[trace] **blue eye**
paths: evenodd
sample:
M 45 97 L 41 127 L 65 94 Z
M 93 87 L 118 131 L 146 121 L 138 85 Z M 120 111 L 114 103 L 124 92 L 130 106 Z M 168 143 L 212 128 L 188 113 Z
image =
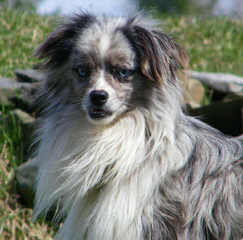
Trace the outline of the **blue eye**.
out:
M 85 78 L 89 76 L 90 72 L 90 69 L 88 67 L 84 66 L 80 66 L 77 68 L 77 72 L 81 78 Z
M 127 69 L 120 69 L 119 72 L 120 77 L 125 78 L 129 77 L 131 75 L 131 71 Z
M 120 80 L 127 80 L 134 72 L 135 71 L 128 69 L 123 68 L 119 69 L 116 69 L 116 72 Z

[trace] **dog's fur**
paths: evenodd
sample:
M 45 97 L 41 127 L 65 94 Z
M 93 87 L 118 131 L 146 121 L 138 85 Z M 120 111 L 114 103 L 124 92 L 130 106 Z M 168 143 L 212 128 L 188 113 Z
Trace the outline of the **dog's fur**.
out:
M 66 217 L 63 225 L 55 239 L 72 240 L 201 240 L 211 239 L 238 240 L 243 237 L 243 191 L 242 187 L 243 147 L 242 140 L 228 137 L 198 120 L 184 114 L 182 108 L 183 104 L 181 87 L 175 73 L 187 60 L 185 52 L 170 38 L 159 30 L 154 22 L 142 17 L 122 18 L 97 17 L 84 13 L 75 16 L 55 30 L 37 50 L 38 57 L 46 59 L 44 65 L 48 74 L 48 78 L 42 89 L 42 97 L 45 107 L 40 132 L 41 141 L 38 152 L 38 158 L 41 163 L 37 184 L 35 211 L 35 217 L 48 210 L 55 204 L 59 210 L 55 217 Z M 108 98 L 104 105 L 96 107 L 90 95 L 95 90 L 108 92 Z

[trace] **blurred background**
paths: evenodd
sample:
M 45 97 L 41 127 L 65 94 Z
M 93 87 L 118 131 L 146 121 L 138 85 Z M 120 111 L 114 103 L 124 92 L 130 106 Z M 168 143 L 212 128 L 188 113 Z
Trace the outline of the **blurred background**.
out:
M 174 14 L 184 14 L 217 15 L 226 15 L 232 17 L 243 17 L 243 0 L 148 0 L 122 0 L 118 1 L 108 0 L 99 1 L 91 0 L 71 0 L 67 1 L 63 0 L 0 0 L 0 4 L 1 2 L 12 8 L 20 7 L 25 8 L 35 8 L 39 14 L 51 14 L 55 13 L 62 14 L 69 14 L 74 11 L 78 8 L 87 9 L 96 12 L 114 13 L 118 9 L 116 8 L 123 9 L 128 13 L 136 9 L 148 9 L 157 12 L 167 13 Z

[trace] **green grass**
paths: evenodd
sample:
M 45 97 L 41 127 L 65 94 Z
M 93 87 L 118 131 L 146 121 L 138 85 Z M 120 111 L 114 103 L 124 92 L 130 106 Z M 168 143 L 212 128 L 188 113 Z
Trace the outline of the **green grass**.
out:
M 243 22 L 238 20 L 232 20 L 225 18 L 217 18 L 173 17 L 163 16 L 161 19 L 165 32 L 169 32 L 178 42 L 186 48 L 191 59 L 191 68 L 194 70 L 220 72 L 228 72 L 238 74 L 243 76 L 243 70 L 242 66 L 243 60 Z M 9 128 L 0 124 L 0 240 L 15 239 L 20 240 L 31 239 L 40 240 L 44 239 L 46 240 L 51 239 L 54 234 L 53 228 L 41 221 L 36 223 L 31 223 L 32 210 L 24 207 L 18 203 L 18 196 L 15 190 L 15 184 L 14 173 L 16 168 L 24 161 L 23 157 L 22 130 L 20 126 L 13 119 L 13 127 Z M 7 77 L 13 77 L 15 69 L 19 68 L 23 69 L 31 67 L 38 62 L 33 56 L 33 51 L 47 36 L 50 31 L 55 27 L 54 18 L 46 17 L 40 17 L 34 13 L 19 11 L 12 11 L 0 6 L 0 76 Z M 7 116 L 11 106 L 0 107 L 3 116 Z
M 243 61 L 243 20 L 234 20 L 224 17 L 213 17 L 207 18 L 199 17 L 201 18 L 193 17 L 165 17 L 164 27 L 167 32 L 170 32 L 175 39 L 187 50 L 190 57 L 190 66 L 193 70 L 215 72 L 226 72 L 236 74 L 243 76 L 243 69 L 242 65 Z
M 243 20 L 234 20 L 227 18 L 216 18 L 178 17 L 160 16 L 165 31 L 172 34 L 180 44 L 185 47 L 189 54 L 191 61 L 191 68 L 195 70 L 204 71 L 227 72 L 243 75 L 243 68 L 241 67 L 243 60 Z M 0 7 L 0 70 L 0 76 L 11 77 L 14 75 L 13 73 L 16 68 L 25 68 L 30 67 L 37 62 L 33 55 L 33 51 L 55 26 L 53 18 L 41 17 L 34 13 L 19 11 L 13 11 Z
M 18 240 L 32 239 L 39 240 L 50 240 L 54 234 L 54 230 L 47 224 L 42 221 L 31 223 L 32 215 L 32 210 L 24 207 L 17 201 L 19 197 L 16 191 L 14 175 L 16 169 L 23 161 L 24 152 L 22 140 L 22 130 L 20 125 L 12 118 L 11 128 L 0 123 L 0 240 L 5 240 L 9 239 Z M 48 18 L 40 17 L 34 13 L 19 11 L 12 11 L 6 8 L 0 7 L 0 76 L 7 77 L 14 77 L 14 70 L 18 68 L 24 69 L 32 67 L 37 61 L 33 56 L 33 51 L 44 39 L 54 26 L 53 18 Z M 7 117 L 9 112 L 13 106 L 2 106 L 0 109 L 0 117 Z
M 33 56 L 33 52 L 36 47 L 41 43 L 54 26 L 53 18 L 48 18 L 40 17 L 35 13 L 20 11 L 12 11 L 6 8 L 0 7 L 0 70 L 0 76 L 10 77 L 14 77 L 14 70 L 17 68 L 22 68 L 24 69 L 33 66 L 37 61 Z

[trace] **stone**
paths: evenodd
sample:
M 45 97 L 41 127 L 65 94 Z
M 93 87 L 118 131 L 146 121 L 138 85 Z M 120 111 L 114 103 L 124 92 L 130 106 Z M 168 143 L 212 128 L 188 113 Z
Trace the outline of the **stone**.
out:
M 190 78 L 188 78 L 183 81 L 184 91 L 184 96 L 185 102 L 194 108 L 200 106 L 203 100 L 205 92 L 203 85 L 198 80 Z
M 221 92 L 239 94 L 241 95 L 243 92 L 243 77 L 238 76 L 236 75 L 225 73 L 216 73 L 202 72 L 192 71 L 188 71 L 187 73 L 190 77 L 198 80 L 212 88 L 216 90 Z
M 30 112 L 34 111 L 32 110 L 36 97 L 36 93 L 39 87 L 40 83 L 35 83 L 17 82 L 16 80 L 7 78 L 0 78 L 0 104 L 3 105 L 11 105 L 13 104 L 15 108 L 20 108 L 26 111 Z
M 17 79 L 17 81 L 22 82 L 26 82 L 30 83 L 43 81 L 46 78 L 46 74 L 42 71 L 34 69 L 18 69 L 14 71 Z
M 35 184 L 39 166 L 38 162 L 36 158 L 32 158 L 17 168 L 16 172 L 17 190 L 21 196 L 21 200 L 26 206 L 31 207 L 33 206 L 34 195 L 35 191 Z
M 0 104 L 5 105 L 9 105 L 10 103 L 9 99 L 14 96 L 16 96 L 16 90 L 17 90 L 19 85 L 18 84 L 14 79 L 4 78 L 1 77 L 0 80 Z
M 19 94 L 12 97 L 9 100 L 14 104 L 15 108 L 19 108 L 29 113 L 32 113 L 36 111 L 36 100 L 38 95 L 37 92 L 40 86 L 40 84 L 39 82 L 35 82 L 30 84 L 28 83 L 21 83 L 26 85 L 21 85 L 19 89 Z
M 7 117 L 0 117 L 1 123 L 7 125 L 8 128 L 15 128 L 17 124 L 17 126 L 21 126 L 22 133 L 22 137 L 24 153 L 24 159 L 28 159 L 30 154 L 30 146 L 32 146 L 34 132 L 36 128 L 36 121 L 34 117 L 27 113 L 19 109 L 15 109 L 9 113 Z M 21 201 L 23 203 L 27 206 L 32 208 L 34 196 L 34 185 L 38 167 L 36 165 L 33 158 L 23 164 L 17 168 L 16 173 L 17 186 L 17 190 L 20 195 Z
M 205 106 L 193 109 L 188 109 L 189 113 L 194 116 L 207 123 L 213 127 L 218 129 L 225 134 L 233 136 L 238 136 L 243 133 L 242 132 L 242 124 L 241 111 L 243 104 L 243 98 L 239 96 L 239 98 L 231 101 L 225 102 L 219 102 L 215 103 Z
M 24 152 L 24 157 L 26 158 L 29 156 L 30 152 L 30 146 L 32 146 L 33 139 L 34 135 L 34 132 L 36 128 L 36 121 L 34 117 L 33 117 L 29 114 L 25 112 L 20 109 L 16 109 L 11 111 L 10 111 L 7 117 L 4 117 L 2 121 L 3 124 L 7 125 L 8 128 L 13 129 L 17 127 L 15 126 L 20 126 L 22 131 L 23 144 Z

